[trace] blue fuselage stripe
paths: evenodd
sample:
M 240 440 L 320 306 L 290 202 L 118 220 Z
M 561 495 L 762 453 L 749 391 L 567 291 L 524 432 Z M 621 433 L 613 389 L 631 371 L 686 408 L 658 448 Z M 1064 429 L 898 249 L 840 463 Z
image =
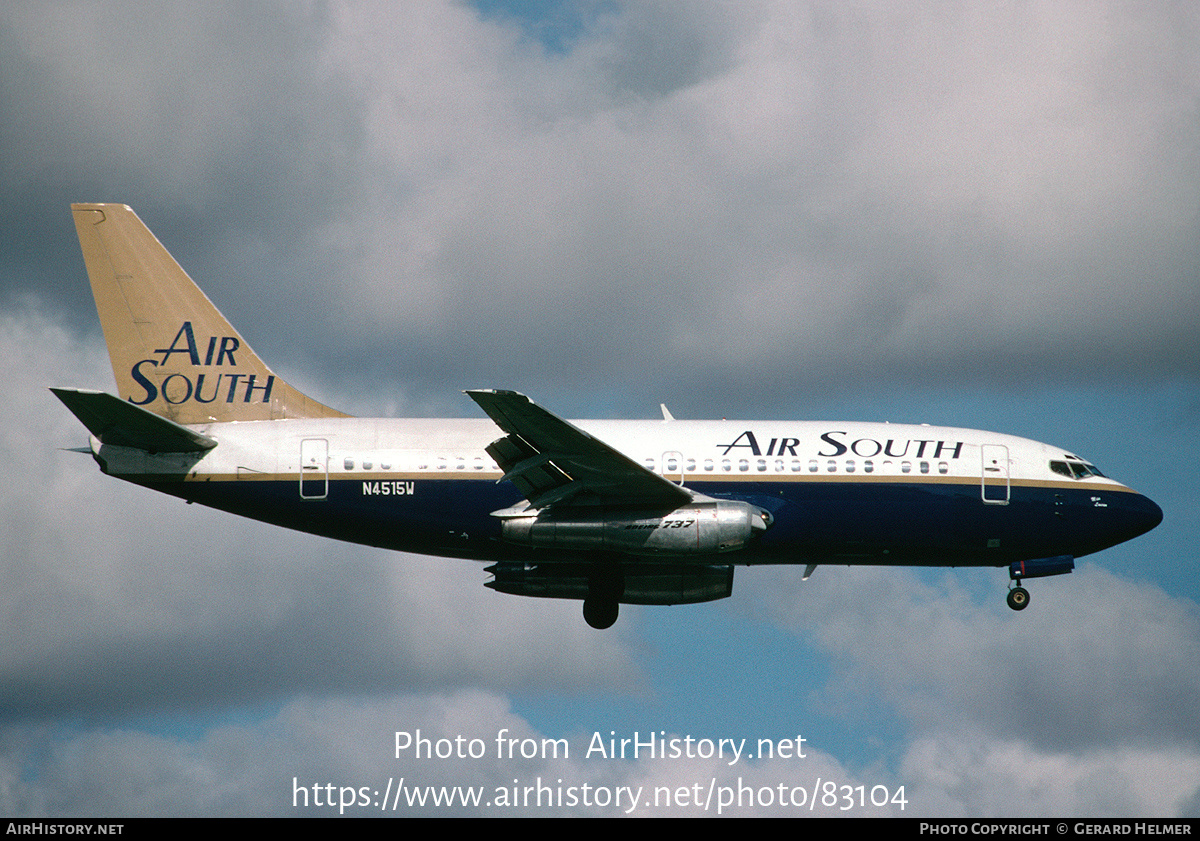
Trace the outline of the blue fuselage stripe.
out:
M 772 512 L 774 525 L 750 548 L 722 557 L 722 562 L 739 564 L 827 562 L 877 564 L 1002 566 L 1018 560 L 1064 555 L 1084 556 L 1137 536 L 1157 524 L 1162 512 L 1150 500 L 1126 490 L 1097 494 L 1096 489 L 1050 486 L 1013 486 L 1008 504 L 985 504 L 978 484 L 929 481 L 899 482 L 749 482 L 691 482 L 689 488 L 714 498 L 743 500 Z M 500 542 L 500 521 L 490 513 L 522 502 L 514 486 L 483 479 L 427 478 L 385 481 L 330 477 L 325 498 L 303 499 L 298 480 L 216 481 L 191 482 L 135 480 L 157 490 L 240 515 L 331 538 L 402 551 L 486 560 L 578 561 L 579 553 L 554 553 Z

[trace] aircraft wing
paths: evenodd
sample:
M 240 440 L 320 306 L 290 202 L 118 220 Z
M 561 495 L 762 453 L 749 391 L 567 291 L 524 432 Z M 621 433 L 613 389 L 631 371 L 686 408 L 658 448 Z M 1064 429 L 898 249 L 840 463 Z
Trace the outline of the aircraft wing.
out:
M 637 506 L 668 506 L 673 509 L 692 500 L 692 495 L 683 488 L 652 472 L 593 436 L 541 407 L 519 392 L 495 390 L 468 390 L 467 394 L 486 412 L 506 434 L 485 449 L 505 472 L 503 479 L 511 480 L 534 508 L 542 508 L 555 503 Z

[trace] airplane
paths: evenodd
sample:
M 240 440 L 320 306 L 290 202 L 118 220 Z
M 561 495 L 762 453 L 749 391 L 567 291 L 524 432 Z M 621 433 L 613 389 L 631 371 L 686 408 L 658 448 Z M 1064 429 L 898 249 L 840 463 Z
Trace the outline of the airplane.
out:
M 663 405 L 661 419 L 567 421 L 513 390 L 466 390 L 486 419 L 364 419 L 350 416 L 302 394 L 269 369 L 127 205 L 73 204 L 73 215 L 117 385 L 117 395 L 79 388 L 50 389 L 90 431 L 88 450 L 105 474 L 207 506 L 311 534 L 393 550 L 487 562 L 488 588 L 513 595 L 582 600 L 585 620 L 595 629 L 613 626 L 621 604 L 663 605 L 706 602 L 731 596 L 735 566 L 803 563 L 805 580 L 819 564 L 1009 567 L 1007 604 L 1022 611 L 1030 600 L 1022 579 L 1070 573 L 1076 560 L 1154 529 L 1164 514 L 1153 501 L 1101 473 L 1093 463 L 1057 447 L 995 432 L 921 425 L 801 421 L 676 420 Z

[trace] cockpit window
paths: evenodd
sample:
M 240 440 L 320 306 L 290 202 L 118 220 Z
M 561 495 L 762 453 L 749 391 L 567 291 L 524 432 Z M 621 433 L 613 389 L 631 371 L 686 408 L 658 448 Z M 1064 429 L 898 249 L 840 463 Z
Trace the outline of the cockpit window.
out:
M 1082 479 L 1091 476 L 1104 478 L 1104 474 L 1094 465 L 1075 459 L 1067 461 L 1050 461 L 1050 469 L 1055 473 L 1077 479 Z

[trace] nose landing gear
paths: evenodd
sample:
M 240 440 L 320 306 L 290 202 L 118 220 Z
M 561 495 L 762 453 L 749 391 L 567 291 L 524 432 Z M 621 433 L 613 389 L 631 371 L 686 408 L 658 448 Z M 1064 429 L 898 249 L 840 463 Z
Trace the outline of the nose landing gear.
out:
M 1009 589 L 1006 599 L 1009 607 L 1015 611 L 1023 610 L 1029 604 L 1029 594 L 1027 590 L 1021 586 L 1014 586 Z M 1015 581 L 1019 585 L 1019 578 Z
M 1008 606 L 1016 612 L 1027 608 L 1030 598 L 1029 592 L 1021 584 L 1022 577 L 1040 577 L 1070 573 L 1074 567 L 1074 558 L 1070 556 L 1056 556 L 1054 557 L 1015 562 L 1010 565 L 1010 578 L 1012 582 L 1007 595 Z

